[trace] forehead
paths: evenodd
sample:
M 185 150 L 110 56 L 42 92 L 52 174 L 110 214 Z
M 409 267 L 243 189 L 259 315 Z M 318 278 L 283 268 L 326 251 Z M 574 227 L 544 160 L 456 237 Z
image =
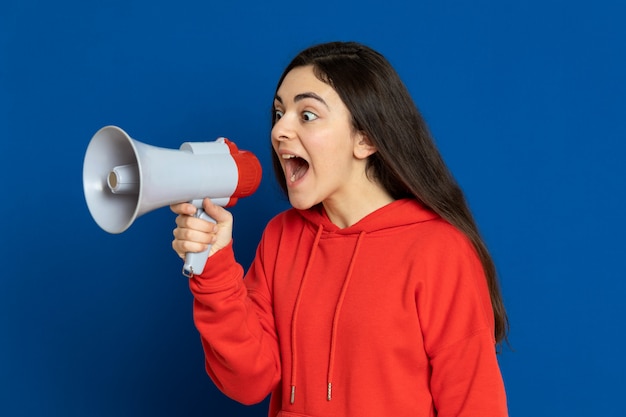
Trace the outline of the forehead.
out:
M 312 92 L 329 101 L 338 100 L 339 98 L 333 87 L 317 78 L 313 70 L 313 66 L 305 66 L 292 69 L 284 78 L 277 91 L 277 97 L 283 100 L 293 100 L 293 98 L 303 93 Z

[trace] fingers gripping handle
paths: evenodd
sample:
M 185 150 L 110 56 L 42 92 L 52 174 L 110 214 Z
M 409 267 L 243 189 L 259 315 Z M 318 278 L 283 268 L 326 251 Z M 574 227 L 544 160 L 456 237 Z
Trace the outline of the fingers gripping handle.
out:
M 182 272 L 184 276 L 189 277 L 193 276 L 195 274 L 200 274 L 203 270 L 207 261 L 211 245 L 209 245 L 206 250 L 199 252 L 189 252 L 185 254 L 185 261 Z M 202 208 L 198 208 L 194 216 L 213 223 L 217 222 L 207 214 Z

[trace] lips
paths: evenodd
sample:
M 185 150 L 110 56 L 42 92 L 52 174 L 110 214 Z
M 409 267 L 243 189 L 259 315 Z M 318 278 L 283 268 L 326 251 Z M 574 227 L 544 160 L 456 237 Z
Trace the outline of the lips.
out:
M 282 154 L 281 156 L 284 161 L 285 176 L 290 183 L 295 183 L 305 175 L 309 168 L 309 163 L 304 159 L 293 154 Z

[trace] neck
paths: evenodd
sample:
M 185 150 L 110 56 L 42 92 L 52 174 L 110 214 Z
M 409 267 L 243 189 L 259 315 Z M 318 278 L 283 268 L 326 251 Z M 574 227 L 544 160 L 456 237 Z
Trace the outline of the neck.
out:
M 366 216 L 390 203 L 395 200 L 384 189 L 377 184 L 371 183 L 375 186 L 370 187 L 366 190 L 357 190 L 352 194 L 352 198 L 344 198 L 340 200 L 326 200 L 322 202 L 325 210 L 330 220 L 336 225 L 341 228 L 346 228 L 355 224 Z

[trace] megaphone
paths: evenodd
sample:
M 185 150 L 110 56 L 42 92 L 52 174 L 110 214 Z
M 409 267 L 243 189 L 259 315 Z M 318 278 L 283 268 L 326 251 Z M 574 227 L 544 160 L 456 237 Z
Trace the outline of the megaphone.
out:
M 226 207 L 234 205 L 238 199 L 253 194 L 259 186 L 262 174 L 261 166 L 255 155 L 247 151 L 239 150 L 235 144 L 226 138 L 219 138 L 211 142 L 184 142 L 178 150 L 155 147 L 133 139 L 121 128 L 114 126 L 105 126 L 95 133 L 86 150 L 83 167 L 83 187 L 88 208 L 95 222 L 105 231 L 113 234 L 122 233 L 140 216 L 158 208 L 181 202 L 192 202 L 198 209 L 194 216 L 216 222 L 202 210 L 202 200 L 208 196 L 216 205 Z M 202 252 L 186 254 L 182 273 L 188 277 L 201 273 L 208 257 L 209 249 Z

